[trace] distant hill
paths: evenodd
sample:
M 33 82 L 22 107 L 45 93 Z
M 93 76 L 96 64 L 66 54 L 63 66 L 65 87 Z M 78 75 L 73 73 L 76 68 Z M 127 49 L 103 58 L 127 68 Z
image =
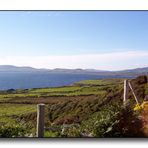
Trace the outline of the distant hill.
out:
M 38 69 L 30 67 L 25 67 L 27 66 L 21 67 L 20 67 L 9 65 L 0 65 L 0 72 L 9 72 L 7 73 L 12 72 L 23 72 L 21 73 L 28 72 L 44 72 L 48 70 L 45 69 Z
M 93 69 L 63 69 L 57 68 L 49 71 L 51 72 L 49 73 L 64 73 L 77 74 L 90 74 L 88 73 L 93 74 L 98 74 L 100 72 L 107 72 L 105 71 Z
M 120 75 L 129 75 L 133 76 L 144 75 L 148 75 L 148 67 L 143 67 L 145 68 L 139 68 L 126 70 L 118 71 L 113 72 L 113 74 Z
M 125 70 L 119 71 L 107 71 L 92 69 L 63 69 L 59 68 L 53 69 L 38 69 L 30 67 L 20 67 L 9 65 L 0 65 L 0 73 L 4 72 L 7 73 L 12 73 L 10 72 L 19 73 L 33 72 L 50 73 L 62 73 L 69 74 L 67 73 L 72 74 L 93 74 L 97 75 L 112 76 L 133 76 L 144 75 L 148 75 L 148 67 L 132 69 Z
M 59 68 L 52 70 L 49 71 L 52 73 L 66 73 L 81 74 L 94 74 L 98 75 L 111 76 L 135 76 L 144 75 L 148 75 L 148 67 L 143 67 L 145 68 L 139 68 L 126 70 L 116 71 L 110 71 L 91 69 L 57 69 Z

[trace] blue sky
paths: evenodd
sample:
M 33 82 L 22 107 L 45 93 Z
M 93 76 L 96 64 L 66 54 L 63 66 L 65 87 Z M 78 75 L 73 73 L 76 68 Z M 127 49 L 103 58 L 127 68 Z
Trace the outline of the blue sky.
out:
M 148 66 L 148 11 L 20 11 L 17 12 L 13 11 L 0 11 L 0 65 L 12 64 L 18 66 L 30 66 L 40 68 L 90 68 L 110 70 L 117 70 Z

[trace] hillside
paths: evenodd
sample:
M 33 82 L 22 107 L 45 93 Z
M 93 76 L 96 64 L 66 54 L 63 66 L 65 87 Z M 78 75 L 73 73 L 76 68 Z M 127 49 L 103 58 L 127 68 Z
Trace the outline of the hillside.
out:
M 46 109 L 45 124 L 46 128 L 45 136 L 48 137 L 147 137 L 142 128 L 143 126 L 142 120 L 139 117 L 140 113 L 132 111 L 135 105 L 134 99 L 130 92 L 129 99 L 129 105 L 127 109 L 123 108 L 123 79 L 105 79 L 103 80 L 89 80 L 81 81 L 76 83 L 72 86 L 49 88 L 18 90 L 0 91 L 0 106 L 1 104 L 0 112 L 1 116 L 0 121 L 1 128 L 0 129 L 0 137 L 14 136 L 19 137 L 29 135 L 35 136 L 36 130 L 36 105 L 40 103 L 46 103 Z M 135 92 L 140 102 L 142 103 L 144 98 L 148 93 L 147 77 L 143 76 L 133 79 L 132 78 L 131 82 L 134 87 Z M 21 136 L 16 134 L 21 131 Z M 16 132 L 11 132 L 12 130 Z

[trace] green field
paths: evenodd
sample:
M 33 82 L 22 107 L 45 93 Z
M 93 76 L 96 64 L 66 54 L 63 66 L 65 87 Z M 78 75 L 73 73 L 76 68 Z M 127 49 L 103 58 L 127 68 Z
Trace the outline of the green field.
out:
M 45 137 L 82 137 L 85 135 L 90 135 L 94 137 L 116 137 L 118 132 L 118 136 L 124 136 L 123 131 L 115 128 L 119 122 L 119 117 L 124 115 L 124 110 L 122 106 L 123 88 L 123 83 L 124 79 L 107 79 L 103 80 L 89 80 L 77 82 L 72 86 L 67 86 L 63 87 L 30 89 L 22 90 L 0 91 L 0 127 L 1 125 L 0 133 L 0 137 L 9 137 L 8 135 L 21 137 L 30 135 L 35 136 L 36 126 L 36 110 L 37 104 L 41 103 L 45 103 L 46 105 L 45 125 L 48 129 L 48 127 L 58 130 L 46 130 Z M 141 84 L 140 87 L 135 87 L 137 92 L 139 88 L 146 96 L 147 92 L 147 84 Z M 62 130 L 64 124 L 71 126 Z M 12 131 L 17 128 L 14 133 Z M 18 134 L 19 131 L 22 134 Z
M 0 101 L 6 101 L 18 98 L 38 98 L 45 97 L 62 96 L 71 96 L 96 95 L 105 94 L 106 90 L 111 87 L 121 84 L 124 81 L 121 79 L 109 79 L 107 80 L 90 80 L 82 81 L 75 83 L 75 86 L 60 87 L 54 88 L 49 88 L 33 89 L 22 91 L 24 90 L 17 90 L 11 93 L 4 92 L 0 92 Z
M 15 121 L 15 118 L 20 117 L 22 115 L 28 114 L 29 113 L 36 112 L 36 105 L 27 105 L 17 104 L 19 105 L 15 104 L 16 105 L 12 104 L 1 104 L 0 107 L 0 124 L 7 124 L 10 119 L 12 122 L 12 120 Z M 8 121 L 7 120 L 8 118 Z

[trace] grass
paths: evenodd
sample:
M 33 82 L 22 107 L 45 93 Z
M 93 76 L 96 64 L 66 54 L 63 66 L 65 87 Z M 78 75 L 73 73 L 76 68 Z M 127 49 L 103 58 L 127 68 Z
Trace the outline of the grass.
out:
M 118 80 L 113 79 L 109 79 L 107 80 L 91 80 L 81 81 L 77 83 L 75 83 L 75 86 L 59 87 L 53 88 L 49 88 L 33 89 L 22 91 L 24 90 L 17 90 L 12 93 L 0 93 L 0 101 L 8 101 L 13 99 L 14 100 L 18 98 L 22 99 L 25 98 L 35 98 L 37 99 L 43 97 L 61 96 L 80 96 L 85 95 L 83 96 L 92 95 L 96 95 L 105 94 L 107 89 L 115 85 L 122 83 L 122 79 L 116 79 Z M 84 86 L 81 86 L 82 85 Z
M 123 79 L 107 79 L 103 80 L 89 80 L 81 81 L 76 83 L 72 86 L 59 87 L 51 88 L 37 88 L 26 90 L 17 90 L 10 92 L 0 91 L 0 125 L 5 124 L 19 124 L 19 120 L 27 123 L 31 122 L 33 126 L 36 125 L 36 104 L 43 103 L 47 104 L 46 107 L 46 113 L 45 120 L 46 126 L 52 126 L 50 127 L 61 126 L 64 124 L 78 124 L 78 127 L 73 127 L 67 131 L 64 135 L 61 135 L 60 131 L 56 132 L 49 131 L 45 132 L 45 137 L 58 137 L 67 136 L 65 137 L 74 136 L 80 136 L 80 131 L 93 132 L 95 136 L 100 134 L 109 128 L 110 124 L 118 119 L 114 119 L 114 113 L 118 112 L 118 108 L 122 107 L 123 87 Z M 148 93 L 148 84 L 143 84 L 139 91 L 139 87 L 136 87 L 137 92 L 141 91 L 144 85 L 144 95 Z M 95 122 L 98 122 L 97 126 L 93 126 Z M 98 130 L 95 129 L 98 128 Z M 103 129 L 103 131 L 100 130 Z
M 26 93 L 17 93 L 17 92 L 9 94 L 0 94 L 0 101 L 3 102 L 13 100 L 18 100 L 18 99 L 22 100 L 27 98 L 38 99 L 42 97 L 52 97 L 61 96 L 65 97 L 72 96 L 81 96 L 85 95 L 83 96 L 92 95 L 100 95 L 106 93 L 106 92 L 105 88 L 97 87 L 93 87 L 87 86 L 83 87 L 77 86 L 79 87 L 72 87 L 56 88 L 52 88 L 40 89 L 30 90 Z
M 0 92 L 0 118 L 1 116 L 0 123 L 4 123 L 8 122 L 9 123 L 17 121 L 12 117 L 18 117 L 24 115 L 26 116 L 28 113 L 29 117 L 31 113 L 36 112 L 36 104 L 42 102 L 40 103 L 45 102 L 50 103 L 50 107 L 53 109 L 49 112 L 53 113 L 52 117 L 55 122 L 59 122 L 64 118 L 75 118 L 75 116 L 81 115 L 81 118 L 92 113 L 93 111 L 97 110 L 97 106 L 98 102 L 102 102 L 103 98 L 107 95 L 107 89 L 111 87 L 106 85 L 112 85 L 112 82 L 117 84 L 120 83 L 120 80 L 114 81 L 116 80 L 89 80 L 87 81 L 82 81 L 73 86 L 58 87 L 52 88 L 31 89 L 29 90 L 16 90 L 12 92 Z M 89 86 L 93 84 L 101 84 L 98 86 Z M 80 83 L 87 84 L 82 86 L 78 85 L 76 85 Z M 35 105 L 29 105 L 24 103 L 30 103 Z M 67 97 L 75 97 L 71 99 Z M 52 99 L 52 97 L 55 97 L 55 99 Z M 54 102 L 52 101 L 57 100 Z M 49 99 L 47 98 L 50 97 Z M 20 104 L 15 104 L 18 103 Z
M 18 104 L 19 105 L 14 104 L 16 105 L 12 104 L 7 105 L 9 104 L 1 104 L 0 107 L 0 116 L 4 116 L 3 115 L 7 116 L 14 115 L 20 115 L 25 114 L 36 111 L 36 106 L 34 105 L 26 105 Z
M 87 95 L 95 95 L 106 92 L 102 90 L 102 91 L 98 92 L 98 90 L 101 90 L 99 87 L 91 87 L 87 86 L 83 87 L 77 86 L 70 86 L 68 87 L 51 88 L 41 89 L 37 89 L 29 91 L 29 93 L 33 93 L 40 94 L 41 98 L 43 95 L 43 97 L 54 96 L 72 96 Z
M 12 123 L 14 124 L 17 120 L 16 121 L 17 117 L 23 116 L 21 115 L 25 115 L 29 113 L 36 112 L 36 105 L 26 105 L 18 104 L 20 105 L 14 104 L 0 104 L 0 123 L 3 124 L 12 124 Z
M 81 87 L 75 86 L 69 86 L 67 87 L 60 87 L 50 88 L 36 89 L 32 89 L 28 92 L 33 93 L 53 93 L 66 92 L 76 91 L 81 89 Z
M 0 101 L 7 100 L 14 98 L 16 98 L 21 97 L 19 98 L 24 97 L 38 97 L 38 95 L 36 94 L 27 93 L 23 94 L 24 93 L 20 94 L 16 93 L 17 94 L 4 94 L 6 95 L 2 94 L 0 96 Z
M 122 83 L 123 81 L 123 79 L 104 79 L 102 80 L 85 80 L 75 83 L 77 85 L 96 85 L 101 86 L 114 85 L 118 83 Z

